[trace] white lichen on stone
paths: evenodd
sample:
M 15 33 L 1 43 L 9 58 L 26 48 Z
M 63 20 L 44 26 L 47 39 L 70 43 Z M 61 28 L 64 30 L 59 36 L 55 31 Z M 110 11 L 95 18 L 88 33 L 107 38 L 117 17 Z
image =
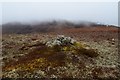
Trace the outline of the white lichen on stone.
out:
M 75 43 L 77 41 L 75 40 L 70 37 L 66 37 L 63 35 L 58 35 L 58 36 L 51 40 L 46 42 L 46 44 L 48 47 L 52 47 L 56 45 L 70 45 Z

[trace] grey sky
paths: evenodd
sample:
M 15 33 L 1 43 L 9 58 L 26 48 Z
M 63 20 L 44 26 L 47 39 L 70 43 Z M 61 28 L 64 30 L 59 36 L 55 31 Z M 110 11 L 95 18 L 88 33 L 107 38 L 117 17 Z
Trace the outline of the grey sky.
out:
M 7 2 L 9 3 L 3 3 L 2 6 L 2 21 L 3 23 L 12 22 L 29 22 L 34 21 L 57 20 L 65 20 L 74 21 L 78 21 L 82 20 L 83 21 L 87 21 L 98 22 L 108 24 L 118 25 L 118 6 L 117 2 L 37 2 L 39 3 L 35 2 L 30 3 L 25 2 L 21 3 L 11 3 Z

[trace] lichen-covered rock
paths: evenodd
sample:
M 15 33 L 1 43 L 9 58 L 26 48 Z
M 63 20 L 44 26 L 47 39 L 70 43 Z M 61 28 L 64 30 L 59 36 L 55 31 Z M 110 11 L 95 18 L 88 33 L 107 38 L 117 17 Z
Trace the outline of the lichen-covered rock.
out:
M 51 40 L 46 42 L 46 45 L 50 47 L 56 46 L 57 45 L 62 46 L 75 44 L 74 43 L 77 41 L 75 40 L 70 37 L 66 37 L 63 35 L 58 35 L 57 37 Z

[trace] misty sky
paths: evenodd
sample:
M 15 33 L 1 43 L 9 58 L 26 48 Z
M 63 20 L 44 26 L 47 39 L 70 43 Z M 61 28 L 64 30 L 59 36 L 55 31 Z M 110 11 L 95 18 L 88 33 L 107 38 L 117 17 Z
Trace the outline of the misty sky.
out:
M 48 20 L 46 21 L 53 20 L 61 20 L 78 21 L 84 21 L 99 22 L 105 24 L 119 25 L 118 24 L 118 3 L 116 2 L 37 2 L 32 3 L 28 2 L 14 3 L 16 2 L 11 3 L 7 2 L 9 3 L 3 3 L 2 6 L 2 23 L 15 22 L 28 22 L 43 21 Z

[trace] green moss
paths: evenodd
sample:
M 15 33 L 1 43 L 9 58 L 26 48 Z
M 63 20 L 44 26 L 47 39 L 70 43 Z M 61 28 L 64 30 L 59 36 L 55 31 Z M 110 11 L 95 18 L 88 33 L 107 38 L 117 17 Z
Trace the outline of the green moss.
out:
M 74 48 L 84 48 L 86 46 L 81 45 L 83 44 L 79 42 L 75 42 L 73 45 L 76 47 Z

